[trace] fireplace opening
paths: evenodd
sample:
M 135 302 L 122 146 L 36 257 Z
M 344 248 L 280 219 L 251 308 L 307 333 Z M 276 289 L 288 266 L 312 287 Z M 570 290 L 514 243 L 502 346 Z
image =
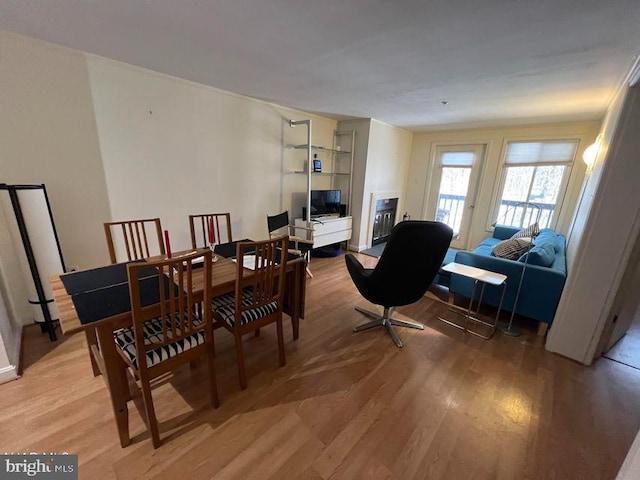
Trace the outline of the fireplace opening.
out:
M 397 211 L 398 198 L 389 198 L 376 200 L 373 230 L 372 245 L 373 246 L 387 241 L 390 233 L 394 225 Z

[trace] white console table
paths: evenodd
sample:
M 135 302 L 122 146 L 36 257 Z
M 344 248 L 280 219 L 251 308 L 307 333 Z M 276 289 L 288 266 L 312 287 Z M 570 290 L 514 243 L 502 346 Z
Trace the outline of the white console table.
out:
M 350 240 L 352 233 L 352 217 L 348 216 L 342 217 L 328 216 L 319 218 L 311 221 L 314 234 L 313 238 L 314 242 L 313 248 L 317 248 L 341 242 Z M 300 218 L 295 218 L 295 226 L 303 227 L 307 227 L 307 221 Z M 303 230 L 296 230 L 295 235 L 306 239 L 306 232 Z
M 466 277 L 472 279 L 474 283 L 468 307 L 465 311 L 460 311 L 459 307 L 453 308 L 449 308 L 450 311 L 464 317 L 465 321 L 463 326 L 452 321 L 439 316 L 437 318 L 441 321 L 467 332 L 484 339 L 490 339 L 494 333 L 496 329 L 503 302 L 506 289 L 507 276 L 502 274 L 453 262 L 442 267 L 442 270 L 448 272 Z M 478 318 L 473 313 L 472 309 L 478 283 L 482 284 L 476 312 L 479 316 L 479 311 L 482 301 L 485 287 L 487 284 L 503 288 L 494 323 L 492 324 Z M 485 326 L 490 327 L 490 332 L 486 335 L 479 333 L 468 328 L 468 320 Z

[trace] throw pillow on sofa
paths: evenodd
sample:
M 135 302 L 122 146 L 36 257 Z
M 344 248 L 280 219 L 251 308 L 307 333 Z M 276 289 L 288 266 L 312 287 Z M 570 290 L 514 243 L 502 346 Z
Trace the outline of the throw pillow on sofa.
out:
M 533 248 L 518 259 L 519 262 L 523 262 L 527 261 L 527 265 L 534 265 L 546 267 L 550 267 L 554 263 L 556 254 L 554 245 L 551 243 L 534 244 Z
M 526 237 L 532 237 L 536 236 L 540 232 L 538 223 L 536 222 L 531 225 L 527 227 L 522 229 L 514 234 L 510 239 L 514 239 Z
M 494 257 L 505 258 L 513 260 L 517 260 L 525 254 L 529 249 L 531 245 L 531 238 L 521 237 L 523 238 L 513 238 L 502 241 L 494 246 L 491 252 Z

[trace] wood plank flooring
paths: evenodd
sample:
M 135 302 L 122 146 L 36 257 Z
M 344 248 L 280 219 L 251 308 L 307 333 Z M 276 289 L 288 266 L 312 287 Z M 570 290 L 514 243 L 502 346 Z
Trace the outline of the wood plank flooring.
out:
M 209 407 L 204 362 L 195 369 L 182 368 L 160 380 L 153 394 L 164 445 L 154 451 L 140 416 L 141 398 L 130 404 L 131 446 L 120 448 L 104 382 L 92 376 L 84 338 L 80 333 L 53 344 L 35 327 L 27 328 L 23 378 L 0 386 L 0 450 L 9 452 L 64 451 L 79 454 L 80 478 L 87 479 L 538 479 L 614 479 L 640 425 L 640 371 L 603 358 L 588 368 L 544 350 L 543 339 L 535 335 L 535 325 L 524 324 L 525 335 L 515 338 L 497 333 L 489 342 L 464 333 L 434 319 L 446 307 L 427 297 L 411 306 L 398 308 L 396 316 L 426 323 L 425 331 L 398 329 L 406 348 L 398 350 L 382 328 L 355 334 L 350 329 L 366 320 L 353 306 L 372 307 L 357 293 L 341 257 L 312 260 L 313 279 L 308 279 L 306 318 L 301 321 L 300 339 L 293 342 L 290 322 L 286 321 L 285 335 L 287 366 L 278 368 L 275 328 L 264 328 L 260 337 L 247 336 L 245 343 L 249 387 L 239 391 L 233 343 L 227 332 L 216 332 L 217 368 L 222 406 L 216 410 Z M 363 263 L 374 264 L 374 258 L 361 255 Z

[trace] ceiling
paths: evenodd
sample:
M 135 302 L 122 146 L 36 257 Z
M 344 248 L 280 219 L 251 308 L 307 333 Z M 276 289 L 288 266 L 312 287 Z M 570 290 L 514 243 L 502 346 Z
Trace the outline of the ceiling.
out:
M 368 117 L 413 130 L 601 118 L 614 93 L 640 53 L 640 0 L 323 0 L 317 1 L 301 0 L 0 0 L 0 28 L 271 102 L 335 118 Z

